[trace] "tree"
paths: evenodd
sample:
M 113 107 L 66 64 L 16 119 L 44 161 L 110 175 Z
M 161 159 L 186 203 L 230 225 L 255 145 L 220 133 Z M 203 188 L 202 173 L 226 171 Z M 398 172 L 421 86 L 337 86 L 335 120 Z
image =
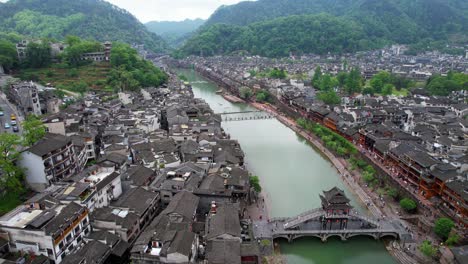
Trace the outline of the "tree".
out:
M 397 189 L 395 188 L 389 188 L 387 191 L 387 195 L 391 197 L 395 200 L 399 200 L 398 199 L 400 195 Z
M 339 72 L 336 77 L 336 78 L 338 82 L 338 84 L 340 87 L 344 87 L 346 80 L 346 79 L 348 75 L 346 72 Z
M 240 88 L 239 93 L 241 98 L 244 99 L 248 99 L 253 95 L 252 90 L 248 87 L 244 86 Z
M 455 225 L 453 221 L 451 219 L 447 218 L 439 218 L 435 223 L 434 230 L 435 232 L 441 239 L 446 240 L 449 236 L 450 233 L 452 229 Z
M 317 98 L 325 103 L 325 104 L 330 105 L 336 105 L 340 104 L 341 100 L 341 99 L 336 93 L 334 90 L 331 90 L 327 91 L 320 92 L 317 94 Z
M 395 87 L 391 84 L 387 83 L 388 84 L 385 84 L 382 90 L 382 95 L 391 95 L 393 92 L 393 88 Z
M 452 246 L 458 244 L 460 237 L 458 234 L 453 234 L 449 235 L 449 236 L 445 242 L 448 246 Z
M 319 88 L 320 82 L 322 75 L 321 67 L 319 66 L 317 66 L 314 72 L 314 74 L 312 80 L 312 85 L 317 88 L 318 86 Z
M 332 77 L 328 74 L 324 74 L 319 82 L 318 87 L 319 87 L 321 91 L 327 91 L 331 90 L 335 87 L 338 86 L 338 81 L 336 80 L 337 79 Z
M 410 212 L 414 212 L 417 207 L 417 205 L 415 201 L 411 199 L 408 198 L 404 198 L 400 201 L 400 205 L 405 211 Z
M 370 81 L 370 85 L 374 92 L 380 93 L 382 90 L 384 85 L 383 81 L 379 78 L 375 78 L 377 77 L 375 75 Z
M 279 69 L 275 68 L 270 71 L 269 76 L 271 78 L 281 79 L 285 79 L 287 76 L 287 72 L 283 69 Z
M 0 177 L 0 188 L 3 193 L 7 192 L 22 193 L 24 190 L 24 184 L 23 186 L 22 181 L 24 174 L 23 169 L 16 165 L 16 161 L 18 160 L 19 156 L 18 148 L 21 144 L 21 139 L 18 135 L 9 133 L 0 133 L 0 169 L 2 173 L 2 177 Z
M 49 43 L 46 41 L 39 42 L 41 43 L 31 42 L 29 43 L 26 50 L 27 54 L 27 64 L 29 67 L 36 68 L 41 68 L 50 65 L 51 61 L 51 49 Z
M 38 117 L 34 115 L 27 115 L 26 120 L 22 122 L 23 130 L 23 144 L 26 146 L 31 146 L 33 145 L 44 137 L 46 133 L 46 127 Z
M 419 250 L 426 256 L 430 257 L 434 257 L 437 253 L 437 248 L 432 245 L 430 241 L 426 240 L 420 245 Z
M 375 92 L 373 88 L 371 87 L 366 87 L 362 90 L 362 94 L 369 95 L 374 95 L 374 91 Z
M 256 96 L 256 100 L 259 102 L 268 102 L 270 100 L 270 96 L 271 96 L 269 92 L 265 90 L 260 90 L 262 91 L 257 92 Z
M 348 94 L 351 95 L 355 93 L 359 93 L 361 91 L 362 87 L 362 78 L 360 72 L 357 68 L 353 68 L 350 72 L 346 80 L 345 87 Z
M 17 54 L 16 49 L 14 44 L 8 41 L 4 40 L 0 40 L 0 65 L 7 71 L 8 71 L 17 65 Z
M 259 193 L 262 191 L 261 184 L 260 186 L 260 181 L 258 176 L 251 176 L 250 179 L 250 183 L 251 187 L 253 187 L 256 192 Z

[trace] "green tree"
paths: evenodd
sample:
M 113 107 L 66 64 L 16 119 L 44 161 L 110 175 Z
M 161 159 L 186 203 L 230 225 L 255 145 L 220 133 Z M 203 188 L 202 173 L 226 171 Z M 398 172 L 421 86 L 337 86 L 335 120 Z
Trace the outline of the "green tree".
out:
M 431 244 L 431 242 L 427 240 L 423 241 L 419 248 L 422 253 L 426 256 L 429 257 L 434 257 L 437 253 L 437 248 Z
M 400 205 L 405 211 L 410 212 L 414 212 L 416 210 L 417 206 L 416 202 L 413 200 L 408 198 L 404 198 L 400 201 Z
M 315 69 L 314 74 L 312 80 L 312 85 L 316 88 L 318 88 L 320 85 L 320 81 L 322 77 L 322 73 L 320 65 L 319 67 L 318 65 Z
M 38 117 L 34 115 L 27 115 L 26 120 L 22 122 L 23 132 L 23 144 L 26 146 L 31 146 L 33 145 L 44 137 L 46 133 L 46 127 Z
M 391 84 L 387 83 L 388 84 L 385 84 L 382 90 L 382 95 L 391 95 L 393 92 L 393 88 L 395 87 Z
M 258 176 L 250 176 L 250 183 L 251 187 L 253 187 L 256 192 L 259 193 L 262 191 L 261 184 L 260 186 L 260 181 Z
M 270 78 L 281 79 L 285 79 L 287 76 L 287 72 L 283 69 L 274 68 L 269 72 L 269 76 Z
M 271 96 L 269 92 L 265 90 L 260 90 L 262 91 L 257 92 L 256 97 L 256 101 L 261 102 L 269 102 L 271 98 L 270 98 Z
M 384 85 L 383 81 L 379 78 L 375 78 L 377 77 L 375 75 L 370 81 L 370 85 L 374 92 L 380 93 L 382 90 Z
M 346 90 L 346 92 L 350 95 L 361 92 L 362 87 L 362 83 L 363 81 L 360 72 L 357 68 L 353 68 L 350 72 L 346 80 L 345 86 Z
M 453 221 L 451 219 L 447 218 L 439 218 L 435 223 L 434 230 L 435 232 L 441 239 L 446 240 L 449 236 L 450 233 L 452 229 L 455 225 Z
M 400 195 L 397 189 L 395 188 L 388 188 L 386 194 L 387 192 L 387 195 L 391 197 L 395 200 L 399 200 L 398 199 Z
M 319 82 L 319 87 L 321 91 L 329 91 L 333 89 L 334 87 L 338 86 L 338 82 L 337 79 L 328 74 L 324 74 Z
M 338 85 L 341 87 L 344 87 L 345 85 L 348 74 L 345 72 L 339 72 L 336 77 L 337 81 L 338 81 Z
M 26 51 L 27 55 L 27 61 L 26 61 L 28 66 L 34 68 L 42 68 L 47 66 L 50 65 L 51 61 L 51 51 L 49 43 L 47 41 L 43 41 L 39 43 L 34 42 L 30 42 L 27 47 Z
M 453 246 L 457 244 L 458 244 L 459 240 L 460 240 L 460 236 L 457 234 L 450 234 L 445 242 L 448 246 Z
M 16 165 L 16 161 L 18 160 L 19 156 L 18 148 L 21 144 L 21 139 L 18 135 L 9 133 L 0 133 L 0 169 L 2 172 L 2 177 L 0 177 L 0 189 L 4 195 L 6 191 L 7 192 L 12 192 L 20 194 L 24 191 L 24 184 L 23 186 L 22 181 L 24 174 L 22 168 Z
M 366 87 L 362 90 L 362 94 L 369 95 L 374 95 L 375 91 L 372 87 Z
M 317 93 L 317 98 L 325 103 L 325 104 L 330 105 L 336 105 L 340 104 L 341 100 L 341 99 L 334 90 L 327 90 L 329 91 L 325 91 Z
M 248 87 L 244 86 L 239 89 L 240 98 L 241 97 L 243 99 L 248 99 L 253 95 L 252 90 Z
M 8 41 L 4 40 L 0 40 L 0 65 L 7 71 L 8 71 L 17 65 L 17 56 L 16 49 L 14 44 Z

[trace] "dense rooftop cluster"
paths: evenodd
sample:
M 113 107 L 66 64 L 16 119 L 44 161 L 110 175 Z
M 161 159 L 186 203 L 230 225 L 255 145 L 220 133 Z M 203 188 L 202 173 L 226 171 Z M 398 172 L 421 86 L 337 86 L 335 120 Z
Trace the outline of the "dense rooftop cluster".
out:
M 62 111 L 51 113 L 43 119 L 49 133 L 43 139 L 21 153 L 21 165 L 26 168 L 26 182 L 37 194 L 22 205 L 0 218 L 0 230 L 5 233 L 10 251 L 45 256 L 56 263 L 120 263 L 130 258 L 135 263 L 186 263 L 196 260 L 206 260 L 212 263 L 241 263 L 241 259 L 258 260 L 259 252 L 248 221 L 241 221 L 243 209 L 256 199 L 256 194 L 250 186 L 250 174 L 244 167 L 244 154 L 238 142 L 230 138 L 221 127 L 221 118 L 202 100 L 193 98 L 191 87 L 180 82 L 174 76 L 166 87 L 145 89 L 140 92 L 112 94 L 90 94 Z M 218 249 L 230 246 L 229 254 Z

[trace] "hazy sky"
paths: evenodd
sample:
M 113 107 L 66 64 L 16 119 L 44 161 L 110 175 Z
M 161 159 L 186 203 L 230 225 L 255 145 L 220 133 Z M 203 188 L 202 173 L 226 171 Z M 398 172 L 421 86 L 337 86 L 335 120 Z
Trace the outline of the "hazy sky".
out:
M 105 0 L 111 3 L 127 10 L 137 17 L 143 23 L 154 20 L 161 21 L 165 20 L 172 21 L 180 21 L 188 18 L 192 19 L 199 18 L 208 18 L 219 6 L 233 4 L 240 2 L 242 0 Z

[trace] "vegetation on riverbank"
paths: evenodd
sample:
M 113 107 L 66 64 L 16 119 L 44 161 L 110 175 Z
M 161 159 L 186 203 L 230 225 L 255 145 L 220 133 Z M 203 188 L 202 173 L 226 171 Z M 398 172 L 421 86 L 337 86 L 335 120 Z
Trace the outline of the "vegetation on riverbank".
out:
M 314 134 L 321 139 L 326 147 L 334 152 L 340 156 L 345 157 L 349 157 L 350 155 L 354 155 L 358 153 L 358 152 L 354 145 L 347 140 L 343 137 L 335 133 L 329 129 L 321 125 L 312 122 L 302 118 L 297 120 L 297 124 L 304 129 Z
M 416 212 L 417 206 L 416 202 L 409 198 L 404 198 L 400 200 L 401 196 L 400 192 L 395 188 L 390 187 L 390 185 L 386 184 L 384 179 L 380 177 L 375 168 L 370 164 L 361 158 L 355 146 L 345 138 L 340 135 L 321 125 L 302 118 L 297 119 L 297 125 L 312 133 L 321 139 L 326 147 L 335 154 L 344 158 L 351 164 L 351 170 L 359 170 L 362 180 L 372 188 L 378 192 L 380 196 L 387 195 L 399 203 L 404 210 L 410 213 Z
M 260 180 L 258 176 L 250 176 L 250 184 L 258 194 L 259 193 L 262 191 L 262 188 L 260 184 Z

